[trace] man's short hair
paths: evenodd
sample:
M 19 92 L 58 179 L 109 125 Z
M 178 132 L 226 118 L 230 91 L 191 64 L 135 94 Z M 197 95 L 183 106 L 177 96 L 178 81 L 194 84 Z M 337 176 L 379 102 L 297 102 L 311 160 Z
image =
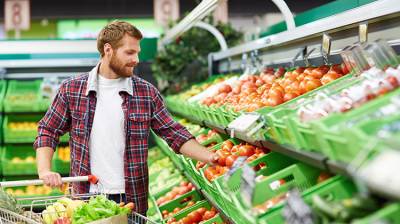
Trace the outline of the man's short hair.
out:
M 116 20 L 108 24 L 99 32 L 97 40 L 97 47 L 101 57 L 103 57 L 105 53 L 104 52 L 104 46 L 107 42 L 108 43 L 112 46 L 113 49 L 118 49 L 121 45 L 121 40 L 124 36 L 126 34 L 139 40 L 140 40 L 144 37 L 143 36 L 139 29 L 127 22 L 121 21 Z

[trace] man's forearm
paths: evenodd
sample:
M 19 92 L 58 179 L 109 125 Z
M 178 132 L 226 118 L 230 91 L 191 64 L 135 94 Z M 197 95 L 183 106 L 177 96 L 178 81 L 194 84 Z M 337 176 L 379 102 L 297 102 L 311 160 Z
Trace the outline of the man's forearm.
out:
M 39 175 L 42 172 L 46 172 L 51 170 L 51 163 L 54 152 L 53 148 L 47 147 L 36 148 L 36 152 L 37 170 Z
M 180 153 L 181 153 L 185 156 L 189 157 L 198 161 L 204 162 L 207 163 L 211 163 L 213 159 L 214 155 L 215 156 L 213 152 L 211 152 L 204 147 L 195 140 L 193 139 L 192 139 L 184 143 L 180 149 Z

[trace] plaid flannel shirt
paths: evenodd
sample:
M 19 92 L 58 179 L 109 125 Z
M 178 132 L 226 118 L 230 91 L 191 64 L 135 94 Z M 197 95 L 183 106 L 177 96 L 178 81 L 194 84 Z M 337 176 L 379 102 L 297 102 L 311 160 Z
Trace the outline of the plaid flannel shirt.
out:
M 193 137 L 185 128 L 171 118 L 164 104 L 162 97 L 156 88 L 141 78 L 134 76 L 130 78 L 132 95 L 128 94 L 129 90 L 120 92 L 123 102 L 122 106 L 125 118 L 126 147 L 124 156 L 125 188 L 127 200 L 136 203 L 136 211 L 145 215 L 148 207 L 147 201 L 148 197 L 148 167 L 147 163 L 148 149 L 148 138 L 150 128 L 165 140 L 177 154 L 184 143 Z M 71 164 L 70 171 L 70 176 L 83 176 L 91 174 L 90 167 L 89 140 L 96 104 L 96 91 L 89 91 L 96 79 L 89 73 L 97 73 L 97 66 L 90 72 L 64 81 L 46 114 L 39 123 L 38 134 L 33 148 L 48 147 L 55 149 L 59 142 L 59 137 L 68 132 L 70 133 Z M 90 183 L 75 183 L 72 188 L 78 193 L 89 193 Z

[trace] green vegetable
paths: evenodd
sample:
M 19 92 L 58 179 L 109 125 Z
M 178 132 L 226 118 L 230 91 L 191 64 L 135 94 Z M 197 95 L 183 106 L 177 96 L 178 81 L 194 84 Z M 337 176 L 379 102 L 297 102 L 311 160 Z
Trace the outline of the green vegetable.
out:
M 83 224 L 97 220 L 108 218 L 117 215 L 126 214 L 130 214 L 130 209 L 121 207 L 113 201 L 109 200 L 104 196 L 99 196 L 90 198 L 89 202 L 79 207 L 75 212 L 72 218 L 72 224 Z

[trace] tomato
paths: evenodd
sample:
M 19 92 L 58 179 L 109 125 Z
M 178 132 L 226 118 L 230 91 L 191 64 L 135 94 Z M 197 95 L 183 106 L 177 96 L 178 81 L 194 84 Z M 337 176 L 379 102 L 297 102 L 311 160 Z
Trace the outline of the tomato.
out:
M 268 98 L 268 106 L 276 106 L 284 102 L 283 99 L 283 97 L 279 96 L 272 96 Z
M 209 167 L 205 169 L 204 172 L 204 176 L 205 176 L 207 180 L 211 181 L 212 180 L 214 175 L 211 170 L 210 168 L 212 167 Z
M 301 74 L 297 76 L 297 80 L 300 81 L 304 80 L 305 76 L 304 72 L 303 74 L 302 72 Z
M 226 166 L 230 168 L 230 166 L 231 168 L 234 162 L 238 157 L 237 155 L 231 155 L 227 157 L 226 162 Z
M 239 151 L 239 147 L 240 146 L 236 145 L 235 146 L 234 145 L 230 151 L 231 154 L 237 153 Z
M 310 80 L 306 82 L 306 86 L 305 87 L 307 92 L 317 88 L 321 86 L 322 84 L 320 80 L 316 79 L 311 79 L 313 80 Z
M 317 68 L 324 74 L 326 74 L 330 69 L 331 68 L 327 65 L 322 65 Z
M 323 182 L 331 177 L 332 175 L 329 174 L 324 172 L 321 172 L 319 176 L 318 175 L 317 183 L 319 183 Z
M 291 92 L 293 93 L 286 93 L 284 96 L 284 100 L 283 98 L 284 102 L 285 102 L 295 98 L 299 96 L 298 94 Z
M 188 216 L 181 219 L 180 222 L 182 222 L 184 224 L 193 224 L 192 219 L 189 218 L 189 214 Z
M 323 71 L 322 73 L 321 69 L 316 68 L 314 69 L 313 69 L 310 75 L 311 76 L 316 79 L 320 79 L 323 75 Z
M 202 213 L 201 215 L 198 211 L 194 211 L 193 213 L 192 211 L 192 221 L 196 223 L 202 221 Z
M 335 71 L 336 73 L 343 74 L 343 72 L 341 64 L 336 64 L 332 66 L 330 70 L 331 71 Z
M 234 145 L 231 141 L 227 140 L 228 141 L 224 141 L 222 144 L 221 149 L 224 150 L 230 151 L 231 149 Z
M 240 148 L 239 153 L 240 156 L 244 156 L 248 157 L 253 155 L 255 153 L 255 149 L 254 146 L 246 144 L 247 145 L 244 145 Z
M 305 74 L 305 76 L 311 75 L 312 72 L 314 68 L 310 67 L 311 68 L 306 68 L 303 73 Z
M 206 163 L 198 161 L 196 164 L 196 169 L 199 170 L 205 166 L 206 164 Z
M 205 215 L 203 214 L 207 211 L 206 208 L 202 207 L 198 209 L 197 208 L 197 212 L 202 215 Z
M 178 207 L 174 209 L 173 212 L 174 213 L 178 213 L 181 209 Z
M 245 162 L 249 163 L 255 160 L 256 158 L 257 160 L 257 155 L 253 155 L 251 156 L 245 160 L 247 161 Z
M 210 211 L 206 211 L 202 218 L 203 222 L 204 221 L 208 220 L 212 218 L 216 215 L 216 212 L 212 210 Z
M 390 76 L 385 79 L 390 83 L 392 87 L 397 88 L 399 85 L 399 83 L 397 79 L 393 76 Z
M 297 76 L 298 76 L 304 72 L 305 68 L 303 67 L 300 67 L 296 68 L 292 73 Z
M 218 93 L 228 93 L 232 91 L 232 87 L 228 84 L 224 84 L 220 86 L 218 90 Z
M 187 205 L 186 207 L 190 207 L 194 205 L 196 203 L 194 201 L 190 201 Z
M 304 94 L 306 91 L 306 81 L 304 80 L 305 81 L 301 81 L 299 85 L 298 92 L 299 90 L 300 94 Z
M 283 97 L 283 91 L 280 90 L 276 88 L 271 88 L 268 93 L 268 96 L 271 97 Z
M 341 67 L 342 67 L 343 74 L 348 74 L 350 69 L 344 64 L 346 63 L 343 63 Z
M 339 78 L 340 76 L 341 78 L 341 75 L 333 71 L 333 72 L 330 71 L 321 78 L 321 82 L 323 85 L 327 85 L 326 84 Z

